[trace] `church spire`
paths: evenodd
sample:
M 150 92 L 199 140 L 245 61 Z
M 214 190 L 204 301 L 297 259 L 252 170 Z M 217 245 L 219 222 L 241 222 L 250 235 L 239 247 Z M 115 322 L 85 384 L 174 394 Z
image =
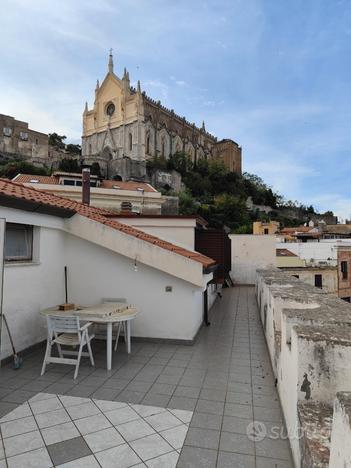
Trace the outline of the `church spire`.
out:
M 206 122 L 202 121 L 202 129 L 205 133 L 206 130 L 205 127 L 205 123 Z
M 85 104 L 84 113 L 87 113 L 88 111 L 88 104 L 86 100 Z
M 109 73 L 113 73 L 113 60 L 112 49 L 111 47 L 109 56 L 108 69 Z
M 95 91 L 98 91 L 99 89 L 100 84 L 99 86 L 99 80 L 97 79 Z
M 141 93 L 141 89 L 140 80 L 138 80 L 137 83 L 137 92 L 140 93 Z

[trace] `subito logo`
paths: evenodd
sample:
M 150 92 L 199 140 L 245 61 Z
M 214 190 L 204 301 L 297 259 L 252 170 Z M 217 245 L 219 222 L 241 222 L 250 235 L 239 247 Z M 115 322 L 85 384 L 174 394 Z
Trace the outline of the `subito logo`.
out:
M 267 434 L 267 430 L 265 424 L 259 421 L 253 421 L 252 423 L 248 424 L 246 431 L 248 439 L 252 441 L 259 442 L 263 440 L 266 436 Z

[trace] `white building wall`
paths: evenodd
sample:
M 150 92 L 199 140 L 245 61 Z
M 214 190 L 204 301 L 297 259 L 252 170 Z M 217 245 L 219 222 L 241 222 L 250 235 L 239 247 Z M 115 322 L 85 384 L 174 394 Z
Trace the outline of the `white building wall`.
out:
M 134 261 L 113 253 L 109 250 L 86 241 L 80 240 L 73 236 L 67 236 L 66 243 L 66 257 L 69 261 L 69 301 L 75 303 L 92 304 L 99 303 L 103 297 L 125 297 L 129 303 L 135 304 L 140 313 L 133 323 L 132 335 L 141 337 L 178 339 L 189 340 L 193 339 L 202 323 L 203 311 L 203 302 L 202 289 L 162 272 L 137 262 L 137 271 L 134 270 Z M 166 286 L 172 286 L 172 292 L 166 292 Z
M 331 259 L 329 264 L 336 265 L 337 255 L 337 251 L 335 247 L 335 239 L 331 242 L 291 242 L 289 243 L 279 242 L 276 244 L 276 248 L 287 249 L 308 262 L 310 262 L 313 258 L 313 263 L 325 262 Z
M 256 270 L 259 268 L 264 268 L 268 266 L 274 266 L 276 261 L 276 245 L 275 236 L 271 235 L 237 235 L 231 234 L 229 236 L 231 240 L 232 261 L 231 276 L 235 283 L 244 284 L 255 284 L 256 280 Z
M 190 250 L 194 250 L 195 246 L 195 233 L 196 221 L 195 219 L 173 218 L 166 218 L 161 219 L 157 218 L 145 218 L 135 216 L 137 217 L 116 218 L 117 221 L 130 225 L 147 233 L 168 241 L 173 242 Z
M 351 466 L 351 448 L 350 439 L 351 441 L 350 411 L 346 411 L 344 406 L 337 397 L 334 402 L 334 407 L 332 429 L 330 449 L 330 457 L 329 468 L 343 468 Z

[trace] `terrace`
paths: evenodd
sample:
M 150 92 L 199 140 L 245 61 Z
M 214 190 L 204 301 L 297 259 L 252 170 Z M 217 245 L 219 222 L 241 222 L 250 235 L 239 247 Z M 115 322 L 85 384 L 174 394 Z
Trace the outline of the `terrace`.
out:
M 223 297 L 217 300 L 210 314 L 211 326 L 202 328 L 193 346 L 133 341 L 132 354 L 127 355 L 121 345 L 114 356 L 112 371 L 106 371 L 105 342 L 93 341 L 95 368 L 90 367 L 86 359 L 82 361 L 77 381 L 73 381 L 73 370 L 68 366 L 51 364 L 44 376 L 39 377 L 44 351 L 43 347 L 24 357 L 23 367 L 15 372 L 9 364 L 0 370 L 0 416 L 5 417 L 0 424 L 4 450 L 0 445 L 0 468 L 62 466 L 67 468 L 92 467 L 152 467 L 285 468 L 292 468 L 288 441 L 283 437 L 276 438 L 264 437 L 264 430 L 278 429 L 283 432 L 283 418 L 275 386 L 275 382 L 257 308 L 254 287 L 236 287 L 223 290 Z M 251 427 L 252 421 L 260 421 L 263 425 Z

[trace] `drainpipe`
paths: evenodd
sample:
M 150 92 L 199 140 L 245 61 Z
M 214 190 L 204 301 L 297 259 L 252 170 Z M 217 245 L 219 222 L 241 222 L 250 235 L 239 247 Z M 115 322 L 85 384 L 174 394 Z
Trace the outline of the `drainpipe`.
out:
M 82 203 L 88 205 L 90 205 L 90 169 L 88 168 L 83 168 L 82 173 Z
M 203 297 L 204 313 L 204 322 L 207 327 L 208 325 L 209 327 L 210 323 L 208 319 L 208 295 L 207 286 L 206 284 L 206 289 L 203 293 Z

